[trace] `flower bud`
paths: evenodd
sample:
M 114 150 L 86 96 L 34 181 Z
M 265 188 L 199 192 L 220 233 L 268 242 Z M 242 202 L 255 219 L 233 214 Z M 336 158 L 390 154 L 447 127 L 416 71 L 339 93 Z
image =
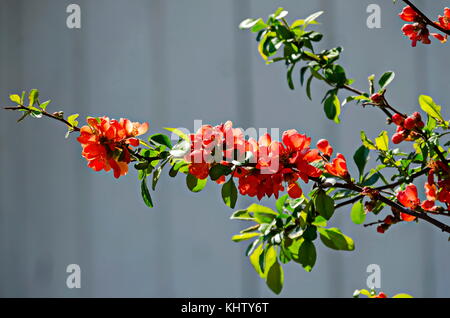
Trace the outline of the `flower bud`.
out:
M 423 121 L 421 120 L 420 120 L 416 123 L 416 127 L 420 129 L 423 129 L 425 125 Z
M 401 126 L 403 124 L 404 120 L 403 116 L 400 116 L 402 115 L 395 113 L 392 117 L 392 122 L 396 124 L 397 126 Z
M 364 206 L 366 211 L 368 212 L 372 212 L 375 206 L 375 202 L 373 201 L 369 201 L 367 202 L 366 202 Z
M 407 118 L 406 118 L 404 122 L 403 127 L 408 130 L 411 130 L 415 128 L 416 122 L 415 118 L 411 116 Z
M 388 215 L 384 220 L 383 222 L 386 224 L 390 225 L 395 223 L 395 220 L 393 216 L 392 215 Z
M 390 225 L 386 224 L 382 224 L 377 227 L 377 232 L 382 234 L 386 232 L 385 231 L 389 229 Z
M 392 141 L 394 144 L 398 144 L 402 142 L 405 139 L 402 133 L 395 133 L 392 137 Z
M 421 119 L 421 114 L 418 112 L 414 112 L 412 115 L 412 117 L 417 121 L 415 122 L 421 121 L 422 117 Z
M 381 103 L 382 99 L 382 95 L 378 93 L 376 93 L 372 95 L 371 98 L 372 102 L 377 104 Z

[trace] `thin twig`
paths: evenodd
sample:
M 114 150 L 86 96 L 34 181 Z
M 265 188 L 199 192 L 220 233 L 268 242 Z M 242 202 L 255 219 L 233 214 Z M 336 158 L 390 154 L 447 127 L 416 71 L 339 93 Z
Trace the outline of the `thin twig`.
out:
M 62 117 L 57 116 L 48 112 L 44 110 L 40 110 L 43 116 L 45 116 L 54 119 L 63 123 L 68 126 L 75 131 L 80 131 L 80 128 L 70 123 Z M 23 110 L 30 111 L 31 113 L 32 110 L 22 105 L 17 105 L 19 106 L 4 107 L 5 110 L 11 110 L 16 111 Z

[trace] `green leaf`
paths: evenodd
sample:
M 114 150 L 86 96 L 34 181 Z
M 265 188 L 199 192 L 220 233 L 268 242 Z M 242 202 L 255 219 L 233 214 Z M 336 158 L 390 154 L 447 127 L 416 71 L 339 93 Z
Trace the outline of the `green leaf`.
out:
M 242 234 L 235 235 L 232 237 L 232 241 L 237 242 L 239 242 L 247 240 L 257 236 L 259 236 L 262 234 L 258 233 L 246 233 Z
M 319 11 L 317 12 L 316 12 L 307 17 L 304 21 L 303 24 L 305 27 L 308 25 L 313 23 L 319 17 L 324 13 L 323 11 Z
M 251 28 L 251 32 L 252 32 L 256 33 L 261 31 L 267 28 L 268 26 L 260 17 L 256 22 Z
M 315 219 L 311 224 L 315 226 L 322 227 L 328 226 L 327 225 L 327 220 L 323 217 L 319 215 Z
M 364 295 L 368 297 L 372 296 L 371 295 L 371 294 L 368 290 L 364 289 L 360 289 L 362 290 L 355 290 L 353 294 L 354 299 L 355 298 L 359 298 L 359 295 Z
M 262 279 L 264 275 L 264 274 L 261 270 L 259 263 L 259 259 L 264 250 L 263 249 L 263 244 L 261 244 L 257 247 L 256 247 L 249 257 L 251 263 L 255 270 L 260 276 Z
M 47 100 L 49 101 L 46 101 L 40 104 L 39 107 L 43 110 L 45 111 L 47 107 L 51 101 L 52 100 Z
M 247 209 L 248 212 L 252 213 L 257 222 L 262 224 L 263 223 L 271 223 L 278 215 L 278 213 L 267 207 L 261 205 L 255 204 L 251 204 Z
M 311 91 L 311 86 L 312 80 L 314 77 L 312 74 L 307 81 L 306 90 L 307 97 L 311 100 L 312 100 Z
M 294 83 L 293 85 L 292 73 L 294 69 L 295 65 L 296 64 L 292 64 L 289 68 L 287 74 L 287 79 L 288 85 L 291 90 L 294 90 L 295 88 Z
M 257 247 L 260 242 L 261 242 L 261 238 L 257 238 L 259 239 L 256 239 L 251 243 L 249 245 L 246 250 L 246 251 L 245 255 L 248 257 L 252 254 Z
M 253 216 L 246 210 L 237 210 L 231 215 L 230 219 L 247 220 L 254 220 Z
M 18 95 L 16 94 L 11 95 L 9 96 L 11 101 L 15 103 L 20 105 L 21 103 L 21 97 Z
M 339 250 L 352 251 L 355 249 L 353 240 L 349 237 L 345 235 L 337 228 L 332 228 L 328 229 L 322 228 L 318 228 L 318 233 L 319 231 L 321 241 L 328 247 L 332 249 Z
M 179 129 L 175 128 L 164 128 L 164 129 L 169 131 L 183 139 L 189 142 L 190 144 L 190 137 Z
M 230 178 L 228 182 L 225 183 L 222 187 L 222 192 L 221 190 L 223 200 L 225 204 L 231 208 L 234 208 L 236 204 L 238 194 L 237 191 L 233 178 Z
M 325 113 L 328 119 L 333 120 L 337 123 L 339 123 L 340 122 L 339 117 L 341 110 L 340 102 L 337 96 L 338 95 L 332 94 L 325 100 L 324 107 Z
M 389 149 L 389 139 L 387 131 L 382 131 L 379 135 L 375 140 L 375 143 L 378 150 L 383 151 L 388 151 Z
M 410 295 L 405 293 L 399 293 L 401 294 L 397 294 L 392 297 L 393 298 L 412 298 L 414 297 Z
M 27 116 L 31 114 L 31 111 L 27 111 L 25 112 L 24 112 L 22 116 L 17 120 L 18 123 L 24 120 Z
M 221 164 L 217 164 L 212 167 L 209 172 L 209 177 L 210 175 L 211 180 L 215 181 L 219 179 L 220 177 L 225 176 L 231 173 L 231 168 L 227 166 Z
M 181 168 L 186 167 L 189 165 L 185 162 L 183 161 L 179 161 L 175 163 L 174 163 L 169 172 L 169 176 L 171 177 L 175 177 L 177 175 Z
M 277 256 L 276 250 L 271 246 L 265 249 L 264 249 L 262 244 L 258 246 L 250 256 L 250 261 L 253 266 L 258 274 L 259 274 L 261 278 L 266 279 L 268 271 L 272 265 L 276 262 Z
M 242 21 L 239 26 L 240 29 L 251 29 L 252 32 L 258 32 L 268 27 L 268 26 L 261 18 L 257 19 L 253 19 L 249 18 Z
M 28 96 L 29 100 L 29 106 L 33 106 L 36 103 L 39 96 L 39 91 L 36 89 L 32 89 L 29 94 Z
M 292 258 L 295 262 L 299 262 L 298 256 L 298 252 L 302 243 L 303 243 L 304 239 L 305 238 L 300 237 L 298 238 L 293 239 L 292 243 L 287 247 L 292 257 Z
M 445 121 L 441 114 L 441 106 L 437 105 L 430 96 L 422 95 L 419 98 L 419 103 L 423 111 L 424 111 L 429 115 L 435 119 L 439 121 Z
M 172 144 L 170 138 L 166 135 L 159 133 L 160 134 L 155 134 L 149 137 L 149 142 L 153 142 L 157 144 L 158 145 L 162 145 L 167 147 L 170 149 L 172 148 Z
M 432 132 L 437 126 L 437 122 L 434 118 L 427 114 L 427 123 L 425 127 L 423 128 L 428 132 Z
M 136 170 L 146 170 L 148 168 L 149 164 L 148 162 L 141 162 L 136 164 L 134 165 L 136 166 L 134 166 Z
M 364 170 L 366 165 L 368 161 L 369 149 L 362 145 L 362 146 L 358 148 L 353 157 L 354 161 L 358 168 L 360 176 L 361 176 L 364 174 Z
M 313 242 L 305 240 L 304 240 L 300 246 L 300 247 L 298 251 L 298 261 L 303 267 L 307 272 L 310 272 L 314 266 L 317 258 L 316 249 Z
M 283 9 L 285 8 L 281 8 L 281 7 L 277 9 L 273 15 L 272 15 L 274 19 L 281 19 L 285 17 L 288 13 L 289 12 Z
M 141 184 L 141 195 L 145 204 L 150 208 L 153 208 L 153 203 L 146 183 L 146 178 L 143 178 Z
M 30 106 L 27 108 L 31 110 L 31 114 L 30 115 L 35 118 L 41 118 L 42 116 L 42 111 L 39 109 L 33 106 Z
M 70 115 L 67 119 L 68 123 L 75 127 L 78 125 L 78 121 L 76 120 L 79 116 L 79 114 L 72 114 L 74 115 Z M 41 106 L 43 105 L 42 103 Z M 71 128 L 70 126 L 69 128 Z
M 388 71 L 383 74 L 380 79 L 379 82 L 380 89 L 384 89 L 385 88 L 393 81 L 395 77 L 395 73 L 391 71 Z
M 283 213 L 284 209 L 284 205 L 289 196 L 288 197 L 288 194 L 281 196 L 276 202 L 276 208 L 279 213 Z
M 152 181 L 152 188 L 154 192 L 156 188 L 156 186 L 160 178 L 162 170 L 162 166 L 160 166 L 154 171 Z
M 371 150 L 375 150 L 377 149 L 375 145 L 366 135 L 364 131 L 361 131 L 360 133 L 360 137 L 362 142 L 365 147 Z
M 187 174 L 186 181 L 186 183 L 190 191 L 195 192 L 199 192 L 206 186 L 207 180 L 208 179 L 200 180 L 202 179 L 198 179 L 194 176 L 190 174 Z
M 170 149 L 170 155 L 174 157 L 175 158 L 182 158 L 190 151 L 191 147 L 191 143 L 183 139 L 174 146 L 173 147 L 171 151 Z
M 325 70 L 325 75 L 326 79 L 332 83 L 336 84 L 338 88 L 343 86 L 346 82 L 346 74 L 344 69 L 342 66 L 335 64 L 337 65 L 333 65 Z
M 364 223 L 366 216 L 366 215 L 362 201 L 357 201 L 353 206 L 351 210 L 350 216 L 353 223 L 358 224 L 358 225 Z
M 374 94 L 375 90 L 375 85 L 374 83 L 375 79 L 375 75 L 373 74 L 368 77 L 369 84 L 369 88 L 370 86 L 369 91 L 370 95 Z
M 266 284 L 275 294 L 279 294 L 282 290 L 284 281 L 284 275 L 283 270 L 281 266 L 278 262 L 275 262 L 270 268 L 267 274 Z
M 239 28 L 242 29 L 249 29 L 253 27 L 257 22 L 257 20 L 250 18 L 248 18 L 244 20 L 239 24 Z
M 323 191 L 320 191 L 316 197 L 314 198 L 314 202 L 317 212 L 323 217 L 327 220 L 329 220 L 332 216 L 334 212 L 335 208 L 334 207 L 334 200 Z

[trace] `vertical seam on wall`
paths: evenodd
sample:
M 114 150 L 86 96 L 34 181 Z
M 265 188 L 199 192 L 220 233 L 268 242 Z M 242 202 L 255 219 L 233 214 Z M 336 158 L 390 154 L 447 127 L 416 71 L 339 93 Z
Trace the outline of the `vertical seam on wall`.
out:
M 253 99 L 254 89 L 253 91 L 252 70 L 251 65 L 252 61 L 251 54 L 252 47 L 249 40 L 249 34 L 241 32 L 238 28 L 240 22 L 251 15 L 251 6 L 250 1 L 234 0 L 232 3 L 233 15 L 232 24 L 234 39 L 234 72 L 235 76 L 234 83 L 235 83 L 236 109 L 237 119 L 244 130 L 248 128 L 254 123 Z M 241 257 L 241 297 L 258 297 L 259 293 L 258 285 L 259 283 L 257 275 L 249 265 L 249 261 L 247 257 Z M 250 200 L 241 195 L 239 205 L 249 205 Z M 238 221 L 235 227 L 239 232 L 243 223 Z M 244 255 L 245 246 L 240 246 L 240 249 Z

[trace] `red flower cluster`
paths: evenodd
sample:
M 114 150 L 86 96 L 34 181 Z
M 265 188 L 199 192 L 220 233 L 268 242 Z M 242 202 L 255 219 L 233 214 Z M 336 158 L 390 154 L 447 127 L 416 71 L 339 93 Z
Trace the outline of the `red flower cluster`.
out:
M 302 190 L 298 184 L 299 179 L 308 182 L 310 178 L 316 178 L 322 175 L 322 170 L 317 167 L 316 163 L 329 159 L 333 151 L 327 140 L 320 140 L 317 145 L 319 149 L 310 149 L 311 138 L 292 130 L 285 131 L 282 136 L 282 141 L 273 141 L 269 134 L 264 134 L 257 142 L 254 138 L 245 139 L 242 130 L 233 128 L 231 122 L 217 126 L 204 125 L 194 134 L 190 134 L 191 144 L 191 150 L 185 157 L 185 161 L 190 162 L 189 173 L 200 179 L 206 179 L 212 167 L 219 164 L 231 167 L 239 161 L 232 172 L 232 176 L 238 179 L 238 189 L 241 194 L 261 199 L 265 196 L 269 197 L 273 195 L 278 198 L 279 192 L 284 191 L 286 187 L 288 193 L 291 198 L 299 198 L 302 194 Z M 332 174 L 341 177 L 348 175 L 345 160 L 341 154 L 329 164 L 327 171 Z M 217 182 L 221 183 L 226 180 L 223 175 Z
M 447 212 L 449 210 L 450 202 L 450 170 L 447 165 L 439 161 L 431 164 L 431 168 L 428 175 L 427 181 L 424 186 L 425 192 L 427 199 L 421 202 L 418 197 L 416 185 L 412 184 L 408 185 L 405 190 L 398 193 L 397 198 L 402 205 L 414 210 L 420 207 L 424 210 L 427 211 L 438 213 L 444 210 L 443 207 L 434 205 L 437 201 L 445 203 Z M 402 219 L 408 221 L 416 219 L 410 216 L 405 219 L 402 214 Z M 436 183 L 435 179 L 436 175 L 438 180 Z
M 80 136 L 76 139 L 82 144 L 82 155 L 88 162 L 88 166 L 97 171 L 105 170 L 106 171 L 113 169 L 115 178 L 125 175 L 128 171 L 128 165 L 131 160 L 129 150 L 129 146 L 139 146 L 139 141 L 136 137 L 146 133 L 148 129 L 148 123 L 141 124 L 136 122 L 132 122 L 127 119 L 114 120 L 107 117 L 101 118 L 87 118 L 87 125 L 82 127 L 80 131 Z
M 414 9 L 407 5 L 399 15 L 401 19 L 407 22 L 412 22 L 412 24 L 405 24 L 402 28 L 404 35 L 408 37 L 412 42 L 412 46 L 415 47 L 418 41 L 424 44 L 430 44 L 431 42 L 429 37 L 430 35 L 442 42 L 446 42 L 447 37 L 437 33 L 430 33 L 427 26 L 427 23 L 420 14 L 417 13 Z M 447 7 L 445 11 L 443 18 L 440 15 L 438 24 L 447 30 L 449 25 L 450 11 Z
M 449 8 L 445 8 L 444 11 L 444 15 L 438 17 L 438 21 L 436 21 L 436 23 L 446 30 L 450 30 L 450 10 Z M 447 36 L 444 38 L 447 39 Z
M 417 128 L 421 130 L 424 126 L 424 122 L 422 120 L 420 113 L 416 112 L 410 116 L 406 118 L 399 114 L 394 114 L 392 117 L 392 122 L 397 125 L 397 129 L 396 133 L 392 137 L 392 141 L 394 144 L 398 144 L 405 140 L 408 141 L 414 140 L 417 136 L 417 133 L 413 130 Z
M 204 125 L 194 134 L 190 134 L 191 146 L 191 150 L 185 157 L 185 161 L 190 162 L 189 173 L 200 179 L 205 179 L 209 176 L 209 172 L 213 165 L 218 164 L 228 165 L 232 160 L 241 161 L 245 160 L 246 153 L 254 150 L 257 145 L 254 140 L 245 140 L 242 130 L 232 127 L 232 121 L 227 121 L 226 123 L 216 126 Z M 217 182 L 222 183 L 226 180 L 223 175 Z

